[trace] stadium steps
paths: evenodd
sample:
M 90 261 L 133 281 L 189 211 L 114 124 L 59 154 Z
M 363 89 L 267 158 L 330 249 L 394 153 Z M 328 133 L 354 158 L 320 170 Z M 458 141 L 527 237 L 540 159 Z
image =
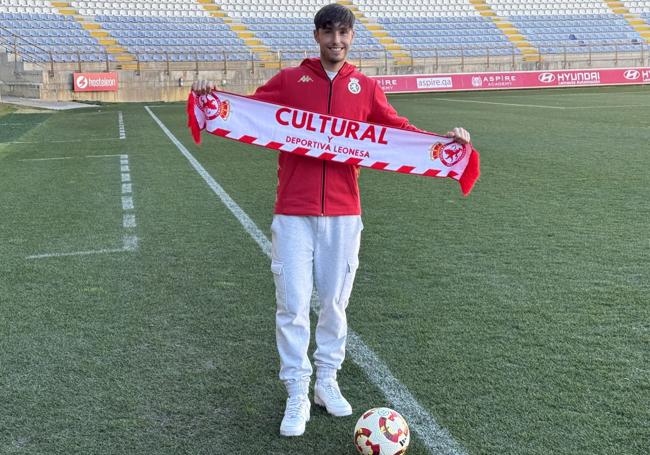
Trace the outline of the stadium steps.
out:
M 397 43 L 395 39 L 391 37 L 388 31 L 380 24 L 375 20 L 364 15 L 353 2 L 353 0 L 339 0 L 336 2 L 347 7 L 352 11 L 356 19 L 360 21 L 389 53 L 390 53 L 395 60 L 396 65 L 410 66 L 412 63 L 412 58 L 410 53 Z
M 524 62 L 540 62 L 541 58 L 538 49 L 534 47 L 518 29 L 507 18 L 499 16 L 485 0 L 469 0 L 482 17 L 490 18 L 497 27 L 508 39 L 512 44 L 520 50 Z
M 632 27 L 642 36 L 647 43 L 650 43 L 650 25 L 639 15 L 631 13 L 622 1 L 612 1 L 604 0 L 604 1 L 613 13 L 623 16 L 630 25 Z
M 117 68 L 125 70 L 137 68 L 137 60 L 135 56 L 131 54 L 123 47 L 119 43 L 113 36 L 91 17 L 81 15 L 77 9 L 68 2 L 60 1 L 50 1 L 50 3 L 60 14 L 73 17 L 76 22 L 93 37 L 97 39 L 98 43 L 103 46 L 106 52 L 113 55 L 117 63 Z
M 242 39 L 248 48 L 260 58 L 262 67 L 271 68 L 279 68 L 276 55 L 271 48 L 264 44 L 246 25 L 239 22 L 231 17 L 218 5 L 212 0 L 196 0 L 211 16 L 221 18 L 238 37 Z

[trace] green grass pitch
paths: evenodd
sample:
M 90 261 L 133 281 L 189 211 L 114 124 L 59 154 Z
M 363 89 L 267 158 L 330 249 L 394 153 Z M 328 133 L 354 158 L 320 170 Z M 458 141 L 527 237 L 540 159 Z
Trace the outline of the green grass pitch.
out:
M 393 96 L 390 102 L 420 128 L 442 133 L 455 126 L 467 127 L 481 156 L 483 174 L 470 197 L 463 198 L 455 181 L 362 170 L 360 181 L 364 211 L 361 263 L 348 312 L 350 325 L 420 403 L 469 454 L 646 455 L 650 446 L 650 100 L 649 87 L 627 87 Z M 304 437 L 288 439 L 278 436 L 285 396 L 277 375 L 274 327 L 274 292 L 269 260 L 140 104 L 115 104 L 59 114 L 0 108 L 0 454 L 353 454 L 352 433 L 357 416 L 367 408 L 392 405 L 355 364 L 347 360 L 339 380 L 355 411 L 353 417 L 333 418 L 315 407 Z M 169 104 L 151 109 L 264 232 L 269 235 L 276 180 L 276 153 L 205 135 L 202 147 L 194 146 L 186 129 L 183 104 Z M 416 434 L 408 454 L 430 453 Z M 119 139 L 118 112 L 122 112 L 127 139 Z M 133 205 L 124 204 L 126 182 Z

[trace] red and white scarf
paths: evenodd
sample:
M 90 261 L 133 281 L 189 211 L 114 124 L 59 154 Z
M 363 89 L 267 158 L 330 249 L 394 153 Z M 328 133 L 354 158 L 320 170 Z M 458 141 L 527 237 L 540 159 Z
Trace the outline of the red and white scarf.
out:
M 446 137 L 430 133 L 418 132 L 389 127 L 321 114 L 257 100 L 247 97 L 214 90 L 209 94 L 199 96 L 191 92 L 187 103 L 188 123 L 196 143 L 200 143 L 201 130 L 226 138 L 283 152 L 381 170 L 434 177 L 448 177 L 459 181 L 463 195 L 468 195 L 479 176 L 479 154 L 470 144 L 461 145 Z

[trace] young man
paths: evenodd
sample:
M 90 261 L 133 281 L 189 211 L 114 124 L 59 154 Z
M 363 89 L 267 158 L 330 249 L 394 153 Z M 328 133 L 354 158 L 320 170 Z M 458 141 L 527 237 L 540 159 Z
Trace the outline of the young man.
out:
M 316 333 L 314 402 L 336 417 L 352 414 L 351 406 L 341 393 L 337 381 L 337 372 L 344 361 L 347 330 L 346 310 L 357 268 L 362 225 L 358 183 L 359 167 L 290 154 L 279 153 L 277 196 L 272 227 L 272 268 L 276 290 L 276 338 L 280 361 L 280 378 L 286 386 L 288 397 L 280 431 L 282 436 L 301 436 L 311 415 L 308 395 L 312 373 L 308 352 L 310 337 L 310 302 L 315 282 L 320 308 Z M 253 98 L 309 111 L 395 127 L 416 130 L 406 119 L 397 115 L 377 83 L 356 70 L 346 59 L 354 38 L 354 14 L 340 4 L 330 4 L 319 10 L 314 19 L 314 37 L 320 48 L 320 58 L 304 60 L 298 67 L 284 69 L 257 90 Z M 463 128 L 456 128 L 447 135 L 460 143 L 469 143 L 469 135 Z M 207 93 L 213 88 L 212 84 L 201 81 L 192 87 L 197 93 Z

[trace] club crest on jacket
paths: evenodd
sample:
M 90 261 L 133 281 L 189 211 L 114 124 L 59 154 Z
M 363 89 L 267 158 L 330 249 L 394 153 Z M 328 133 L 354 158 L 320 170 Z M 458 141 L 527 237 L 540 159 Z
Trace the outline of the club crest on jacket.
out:
M 358 79 L 356 78 L 350 78 L 350 80 L 348 84 L 348 90 L 353 94 L 359 94 L 361 90 L 361 86 Z

